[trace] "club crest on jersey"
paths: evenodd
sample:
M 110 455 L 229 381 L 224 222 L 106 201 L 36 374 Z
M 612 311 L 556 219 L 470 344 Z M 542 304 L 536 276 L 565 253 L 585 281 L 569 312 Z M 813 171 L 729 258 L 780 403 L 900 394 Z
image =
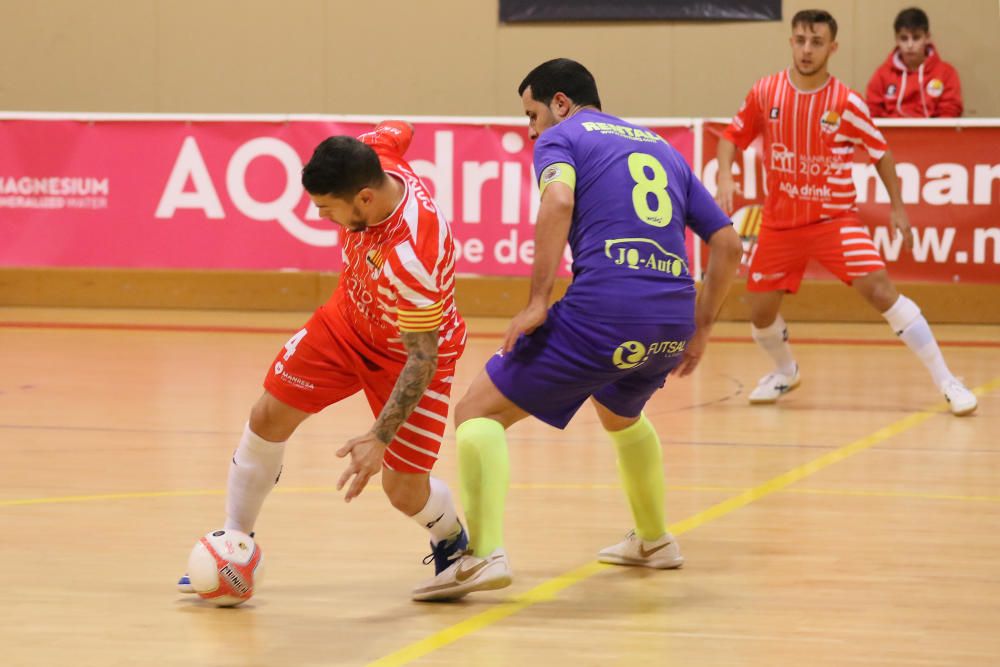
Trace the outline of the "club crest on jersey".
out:
M 822 130 L 827 133 L 834 133 L 839 129 L 841 122 L 841 117 L 835 110 L 828 110 L 821 118 L 820 122 Z
M 894 98 L 898 90 L 896 84 L 888 84 L 887 88 L 885 93 L 887 98 Z
M 935 98 L 940 97 L 944 91 L 944 83 L 939 79 L 933 79 L 926 85 L 926 91 L 929 96 Z
M 774 120 L 780 119 L 779 118 L 779 107 L 772 107 L 770 110 L 769 115 L 769 119 Z
M 377 278 L 381 271 L 384 263 L 384 259 L 378 249 L 373 249 L 368 252 L 366 256 L 366 264 L 371 270 L 371 274 L 372 278 Z

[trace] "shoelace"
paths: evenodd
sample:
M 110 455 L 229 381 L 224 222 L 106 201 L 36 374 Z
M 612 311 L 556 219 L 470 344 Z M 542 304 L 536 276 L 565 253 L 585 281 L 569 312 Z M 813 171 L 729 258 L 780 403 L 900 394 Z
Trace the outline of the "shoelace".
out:
M 448 556 L 448 561 L 453 561 L 463 556 L 469 555 L 473 555 L 473 551 L 470 547 L 466 549 Z M 433 551 L 423 558 L 422 562 L 424 565 L 428 565 L 434 561 L 435 556 Z

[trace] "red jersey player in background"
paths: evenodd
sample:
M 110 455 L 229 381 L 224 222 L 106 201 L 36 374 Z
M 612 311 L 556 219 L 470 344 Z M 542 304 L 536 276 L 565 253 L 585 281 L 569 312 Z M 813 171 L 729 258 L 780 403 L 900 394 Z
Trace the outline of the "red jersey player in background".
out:
M 873 117 L 892 117 L 943 118 L 962 116 L 963 108 L 960 80 L 956 69 L 941 59 L 931 40 L 928 16 L 919 7 L 901 10 L 894 22 L 896 47 L 873 75 L 867 86 L 866 101 Z
M 835 18 L 823 10 L 799 11 L 792 20 L 793 67 L 757 81 L 718 144 L 719 179 L 717 198 L 724 211 L 731 212 L 735 187 L 732 168 L 736 145 L 745 149 L 758 135 L 763 137 L 767 191 L 760 234 L 749 265 L 748 288 L 753 338 L 772 358 L 776 366 L 749 395 L 750 403 L 771 403 L 800 384 L 799 369 L 789 345 L 786 325 L 779 312 L 784 293 L 796 293 L 809 259 L 816 259 L 845 283 L 852 286 L 886 319 L 890 326 L 925 365 L 956 416 L 973 412 L 978 400 L 949 370 L 926 320 L 915 302 L 899 294 L 889 277 L 885 264 L 857 213 L 851 163 L 856 147 L 862 148 L 874 162 L 891 200 L 890 222 L 902 235 L 907 248 L 912 248 L 911 228 L 902 204 L 895 163 L 879 130 L 874 126 L 862 98 L 828 73 L 828 59 L 837 50 Z
M 264 500 L 280 475 L 285 444 L 302 420 L 362 390 L 376 418 L 370 430 L 337 450 L 337 456 L 351 459 L 337 485 L 338 491 L 348 484 L 345 500 L 357 498 L 371 477 L 382 471 L 382 486 L 391 504 L 430 532 L 436 573 L 444 569 L 467 548 L 468 541 L 446 484 L 430 476 L 446 425 L 454 367 L 464 348 L 467 330 L 454 305 L 454 242 L 449 226 L 423 185 L 403 157 L 412 137 L 412 128 L 406 123 L 386 122 L 358 139 L 338 135 L 321 142 L 303 170 L 302 182 L 322 217 L 342 226 L 344 267 L 335 293 L 280 350 L 264 376 L 264 392 L 253 407 L 228 473 L 225 528 L 251 533 Z M 178 584 L 181 592 L 194 592 L 186 575 Z

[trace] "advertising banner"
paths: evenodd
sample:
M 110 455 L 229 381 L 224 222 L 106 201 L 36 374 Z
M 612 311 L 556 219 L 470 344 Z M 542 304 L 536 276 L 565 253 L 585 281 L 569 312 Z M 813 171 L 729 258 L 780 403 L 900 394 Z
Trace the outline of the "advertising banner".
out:
M 292 270 L 339 271 L 341 229 L 319 218 L 300 185 L 300 171 L 318 142 L 332 134 L 357 135 L 374 127 L 372 119 L 210 118 L 196 116 L 173 118 L 0 118 L 0 266 Z M 854 175 L 861 213 L 896 280 L 998 283 L 1000 275 L 1000 125 L 909 127 L 882 127 L 898 164 L 903 198 L 915 231 L 913 252 L 909 254 L 888 227 L 888 199 L 873 167 L 859 158 Z M 416 134 L 406 157 L 431 188 L 442 211 L 452 223 L 458 248 L 458 272 L 465 275 L 529 276 L 538 199 L 525 123 L 512 119 L 414 119 Z M 690 121 L 646 121 L 642 121 L 667 139 L 693 164 L 697 154 L 708 190 L 715 190 L 718 169 L 714 158 L 723 123 Z M 734 221 L 749 246 L 756 236 L 766 186 L 759 144 L 737 156 L 741 192 Z M 831 277 L 816 265 L 809 270 L 810 277 Z M 695 270 L 701 264 L 689 249 L 689 257 Z M 568 254 L 561 273 L 568 274 Z
M 1000 283 L 1000 126 L 949 127 L 945 126 L 906 127 L 892 126 L 881 127 L 896 161 L 904 203 L 913 229 L 913 251 L 907 253 L 901 236 L 889 227 L 889 198 L 873 166 L 858 152 L 853 173 L 860 216 L 868 227 L 895 281 Z M 738 192 L 733 219 L 748 252 L 755 240 L 761 224 L 761 205 L 767 192 L 760 139 L 736 158 Z M 704 123 L 702 180 L 713 194 L 716 190 L 718 170 L 715 154 L 725 123 Z M 832 279 L 831 275 L 817 264 L 810 264 L 806 277 Z
M 0 119 L 0 266 L 222 269 L 282 269 L 336 271 L 341 267 L 340 228 L 320 218 L 300 185 L 301 169 L 320 140 L 335 134 L 358 135 L 372 128 L 374 123 L 319 120 L 254 121 L 250 120 L 60 120 Z M 416 134 L 406 157 L 430 187 L 441 210 L 452 223 L 459 250 L 457 269 L 461 275 L 529 276 L 538 200 L 526 123 L 508 124 L 460 122 L 415 122 Z M 654 128 L 692 161 L 694 136 L 689 126 Z

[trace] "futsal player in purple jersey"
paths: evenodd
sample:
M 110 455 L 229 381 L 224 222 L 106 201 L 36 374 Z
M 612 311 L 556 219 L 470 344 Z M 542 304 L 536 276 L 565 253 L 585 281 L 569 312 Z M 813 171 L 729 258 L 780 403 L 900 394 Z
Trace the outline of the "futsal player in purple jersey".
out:
M 509 586 L 513 576 L 503 545 L 503 514 L 509 469 L 505 429 L 529 415 L 562 429 L 589 397 L 616 448 L 619 470 L 636 525 L 623 541 L 599 552 L 601 562 L 669 569 L 684 563 L 675 540 L 665 529 L 663 456 L 656 432 L 641 410 L 670 373 L 685 376 L 694 370 L 704 352 L 710 330 L 738 268 L 742 245 L 727 216 L 721 211 L 678 152 L 654 132 L 602 112 L 595 79 L 581 64 L 564 58 L 542 63 L 526 76 L 519 88 L 534 145 L 534 163 L 541 193 L 529 303 L 510 323 L 501 351 L 491 358 L 455 410 L 463 500 L 470 537 L 470 551 L 415 591 L 415 600 L 455 599 L 473 591 Z M 711 254 L 700 292 L 696 293 L 685 250 L 685 229 L 689 227 L 709 244 Z M 567 240 L 573 253 L 572 283 L 563 299 L 548 307 L 554 280 Z

